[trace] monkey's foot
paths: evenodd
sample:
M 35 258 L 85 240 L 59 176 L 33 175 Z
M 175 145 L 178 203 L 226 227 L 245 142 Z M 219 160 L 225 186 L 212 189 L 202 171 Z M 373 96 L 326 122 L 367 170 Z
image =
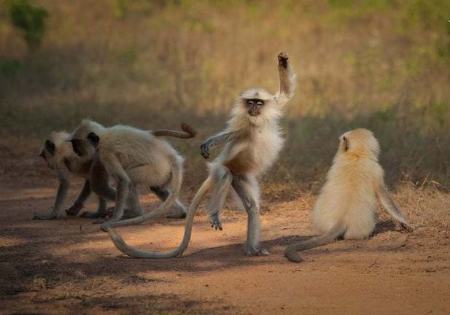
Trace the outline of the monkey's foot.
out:
M 202 158 L 208 159 L 209 157 L 209 146 L 205 143 L 203 144 L 202 144 L 200 148 L 201 150 L 201 155 L 204 157 Z
M 186 212 L 185 212 L 181 210 L 177 210 L 170 213 L 166 216 L 166 218 L 173 219 L 182 219 L 186 218 Z
M 98 211 L 94 212 L 84 212 L 79 216 L 83 218 L 93 219 L 106 218 L 110 218 L 112 215 L 112 210 L 111 212 L 107 211 Z
M 83 204 L 74 204 L 69 208 L 65 210 L 65 213 L 69 216 L 74 216 L 78 215 L 78 214 L 83 207 Z
M 211 215 L 211 227 L 215 229 L 216 230 L 223 230 L 223 229 L 218 213 L 217 214 Z
M 270 253 L 267 249 L 261 248 L 255 248 L 247 247 L 246 250 L 246 255 L 249 256 L 266 256 L 270 255 Z
M 288 55 L 284 52 L 280 52 L 278 56 L 278 60 L 279 64 L 280 67 L 287 68 L 288 62 Z
M 41 215 L 34 213 L 33 218 L 31 219 L 36 220 L 50 220 L 61 219 L 65 217 L 62 215 L 57 215 L 52 213 L 50 214 L 43 214 Z

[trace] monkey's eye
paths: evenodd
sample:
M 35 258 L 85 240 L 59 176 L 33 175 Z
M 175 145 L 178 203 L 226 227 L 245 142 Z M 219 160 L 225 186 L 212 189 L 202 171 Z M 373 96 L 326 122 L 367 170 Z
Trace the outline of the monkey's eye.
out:
M 264 101 L 260 100 L 259 99 L 256 103 L 257 105 L 262 106 L 264 105 Z
M 250 99 L 248 99 L 247 101 L 246 99 L 246 104 L 250 106 L 253 106 L 254 104 L 254 100 Z

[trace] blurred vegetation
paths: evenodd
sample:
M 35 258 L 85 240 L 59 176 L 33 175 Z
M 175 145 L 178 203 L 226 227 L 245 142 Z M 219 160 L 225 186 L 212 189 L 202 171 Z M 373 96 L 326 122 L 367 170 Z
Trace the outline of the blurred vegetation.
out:
M 33 6 L 28 0 L 7 0 L 6 4 L 11 22 L 13 25 L 22 31 L 24 39 L 30 51 L 33 51 L 39 47 L 43 38 L 45 30 L 45 20 L 48 15 L 46 10 L 40 7 Z
M 263 86 L 273 91 L 277 88 L 276 55 L 281 49 L 288 52 L 298 74 L 298 91 L 283 122 L 287 135 L 287 143 L 279 162 L 264 179 L 283 186 L 293 184 L 301 190 L 319 187 L 335 151 L 339 134 L 353 127 L 366 127 L 372 129 L 380 140 L 382 148 L 382 159 L 389 181 L 410 180 L 419 185 L 431 183 L 445 187 L 450 185 L 450 0 L 354 0 L 282 1 L 132 0 L 65 1 L 35 0 L 36 5 L 48 12 L 45 40 L 39 50 L 31 55 L 4 10 L 0 7 L 0 134 L 4 137 L 29 137 L 40 140 L 53 129 L 71 129 L 84 117 L 91 117 L 106 124 L 125 123 L 144 128 L 175 127 L 183 120 L 194 124 L 199 131 L 199 138 L 193 142 L 173 141 L 189 159 L 187 181 L 196 185 L 202 176 L 189 176 L 196 170 L 205 168 L 196 148 L 201 140 L 223 127 L 232 102 L 241 90 L 254 86 Z

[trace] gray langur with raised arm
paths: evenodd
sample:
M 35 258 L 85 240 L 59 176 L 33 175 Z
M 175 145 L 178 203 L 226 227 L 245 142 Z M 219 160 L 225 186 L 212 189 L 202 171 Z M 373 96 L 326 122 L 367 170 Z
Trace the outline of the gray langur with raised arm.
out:
M 208 209 L 213 227 L 221 229 L 220 211 L 231 186 L 242 201 L 248 215 L 247 241 L 245 248 L 246 255 L 267 255 L 268 251 L 260 246 L 260 217 L 258 176 L 270 167 L 276 159 L 283 145 L 284 141 L 282 137 L 279 122 L 283 108 L 294 94 L 295 84 L 295 75 L 291 67 L 286 54 L 280 53 L 278 57 L 278 68 L 280 83 L 279 92 L 273 95 L 261 88 L 250 89 L 242 93 L 236 101 L 231 112 L 231 117 L 225 130 L 207 139 L 201 146 L 201 153 L 205 159 L 209 158 L 209 149 L 223 143 L 224 148 L 216 159 L 209 164 L 209 175 L 198 190 L 191 203 L 185 225 L 185 233 L 180 246 L 173 250 L 165 252 L 153 252 L 136 249 L 126 244 L 122 238 L 112 229 L 107 229 L 116 247 L 129 256 L 143 258 L 164 258 L 180 256 L 188 246 L 190 239 L 194 215 L 204 194 L 212 188 L 212 197 Z
M 379 144 L 372 132 L 366 129 L 357 129 L 346 132 L 341 136 L 338 150 L 334 158 L 333 164 L 327 175 L 327 180 L 315 204 L 312 214 L 313 228 L 321 235 L 308 240 L 290 245 L 285 249 L 285 256 L 292 262 L 302 262 L 298 252 L 327 244 L 333 242 L 339 237 L 346 239 L 367 239 L 375 229 L 376 219 L 377 199 L 394 219 L 397 225 L 411 232 L 412 227 L 390 197 L 384 181 L 384 172 L 378 161 L 379 151 Z
M 66 215 L 76 216 L 83 207 L 85 202 L 91 193 L 90 180 L 90 168 L 92 164 L 90 160 L 83 160 L 74 153 L 71 145 L 68 141 L 70 137 L 69 133 L 62 131 L 57 132 L 52 132 L 49 137 L 45 142 L 40 155 L 47 163 L 50 169 L 54 170 L 59 180 L 59 184 L 53 208 L 48 214 L 34 214 L 33 219 L 46 220 L 62 218 Z M 63 211 L 63 204 L 69 189 L 71 176 L 81 177 L 85 179 L 83 187 L 79 195 L 71 207 Z M 97 211 L 90 217 L 102 217 L 107 215 L 106 202 L 103 198 L 99 197 L 99 203 Z M 98 170 L 99 173 L 106 172 L 100 168 Z M 87 214 L 83 216 L 89 217 Z
M 97 193 L 110 199 L 114 198 L 116 203 L 112 218 L 102 224 L 102 229 L 112 226 L 122 225 L 125 206 L 128 204 L 137 217 L 127 220 L 125 224 L 141 223 L 146 220 L 149 214 L 144 214 L 140 206 L 137 189 L 137 184 L 142 184 L 150 188 L 163 202 L 155 214 L 166 213 L 174 203 L 177 207 L 177 212 L 173 217 L 185 218 L 186 214 L 185 207 L 178 199 L 182 181 L 183 165 L 183 159 L 169 143 L 159 137 L 168 136 L 182 138 L 191 138 L 195 136 L 195 131 L 188 125 L 182 124 L 183 131 L 161 130 L 150 131 L 137 129 L 129 126 L 119 125 L 107 128 L 91 120 L 84 120 L 73 133 L 71 138 L 73 149 L 79 156 L 92 160 L 91 175 L 92 188 Z M 104 182 L 97 173 L 97 168 L 104 168 L 117 184 L 117 192 Z

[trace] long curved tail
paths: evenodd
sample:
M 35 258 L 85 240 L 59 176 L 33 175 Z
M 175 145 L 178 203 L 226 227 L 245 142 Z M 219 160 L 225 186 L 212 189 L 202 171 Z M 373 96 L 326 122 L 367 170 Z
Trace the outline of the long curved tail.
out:
M 189 207 L 185 223 L 185 230 L 182 242 L 178 247 L 172 250 L 164 252 L 146 251 L 137 249 L 132 247 L 127 244 L 120 235 L 115 232 L 112 228 L 108 227 L 105 229 L 108 233 L 115 246 L 122 252 L 130 257 L 139 258 L 145 258 L 156 259 L 169 258 L 181 256 L 188 246 L 191 236 L 193 221 L 196 211 L 204 195 L 212 185 L 212 181 L 210 177 L 208 177 L 201 186 L 194 197 Z
M 299 262 L 303 261 L 303 260 L 298 253 L 298 251 L 302 251 L 325 245 L 334 241 L 340 236 L 345 233 L 346 229 L 342 224 L 336 224 L 326 235 L 317 236 L 305 241 L 289 245 L 285 250 L 285 257 L 290 261 L 295 262 Z
M 189 125 L 185 123 L 182 123 L 180 127 L 181 127 L 182 131 L 178 131 L 165 129 L 162 129 L 150 131 L 153 135 L 157 137 L 162 136 L 167 136 L 186 139 L 192 138 L 196 136 L 196 132 L 194 128 Z

